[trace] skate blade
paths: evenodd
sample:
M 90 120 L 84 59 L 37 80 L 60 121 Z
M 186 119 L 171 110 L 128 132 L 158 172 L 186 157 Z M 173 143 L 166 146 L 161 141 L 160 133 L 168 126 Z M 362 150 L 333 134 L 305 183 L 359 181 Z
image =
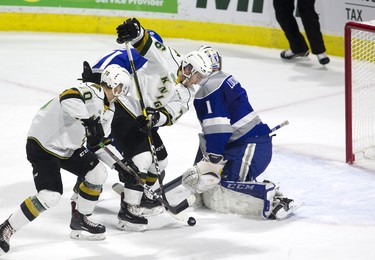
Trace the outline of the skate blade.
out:
M 70 236 L 72 239 L 81 240 L 87 240 L 92 241 L 99 240 L 103 240 L 106 238 L 105 233 L 95 234 L 90 233 L 86 231 L 78 230 L 72 230 Z
M 126 231 L 137 232 L 143 232 L 147 230 L 147 228 L 145 224 L 134 224 L 127 221 L 119 220 L 118 224 L 116 226 L 118 229 Z
M 277 220 L 283 220 L 288 218 L 299 208 L 304 204 L 302 203 L 293 203 L 292 207 L 291 205 L 288 211 L 283 210 L 283 209 L 278 211 L 275 217 L 276 217 Z
M 6 252 L 0 248 L 0 256 L 4 255 L 8 252 Z

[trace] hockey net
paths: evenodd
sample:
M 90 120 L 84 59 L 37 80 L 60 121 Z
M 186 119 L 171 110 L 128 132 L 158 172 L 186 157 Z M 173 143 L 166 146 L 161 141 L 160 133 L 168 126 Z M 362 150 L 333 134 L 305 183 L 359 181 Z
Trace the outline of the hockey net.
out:
M 345 86 L 346 120 L 346 159 L 347 163 L 359 162 L 369 160 L 375 163 L 375 20 L 373 21 L 359 23 L 355 22 L 350 22 L 346 24 L 345 29 Z

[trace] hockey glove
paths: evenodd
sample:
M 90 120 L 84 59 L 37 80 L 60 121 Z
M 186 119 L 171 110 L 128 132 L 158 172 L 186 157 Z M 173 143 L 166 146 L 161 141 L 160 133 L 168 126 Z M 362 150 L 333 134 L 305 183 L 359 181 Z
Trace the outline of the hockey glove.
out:
M 193 192 L 202 193 L 208 190 L 213 188 L 218 185 L 221 179 L 221 173 L 226 161 L 224 161 L 222 155 L 213 154 L 209 154 L 205 157 L 193 167 L 188 169 L 183 175 L 182 180 L 182 184 L 189 190 Z
M 98 84 L 100 84 L 101 78 L 101 74 L 99 73 L 93 73 L 91 67 L 87 61 L 84 61 L 83 64 L 83 69 L 82 78 L 78 80 L 82 80 L 84 82 L 92 82 Z
M 127 183 L 133 185 L 137 184 L 138 182 L 136 176 L 138 176 L 139 171 L 138 167 L 134 164 L 132 160 L 130 160 L 126 162 L 124 158 L 122 161 L 126 167 L 126 169 L 122 168 L 118 163 L 116 163 L 112 166 L 118 171 L 119 179 L 122 183 Z
M 90 149 L 91 149 L 95 152 L 96 150 L 100 149 L 101 145 L 105 142 L 104 134 L 104 130 L 103 127 L 100 122 L 100 117 L 95 118 L 95 119 L 92 117 L 88 119 L 81 119 L 82 123 L 85 128 L 87 143 Z
M 136 118 L 136 122 L 138 129 L 142 132 L 146 133 L 159 122 L 160 117 L 160 113 L 158 109 L 150 108 L 152 107 L 147 107 L 146 109 L 147 117 L 143 115 L 141 115 Z
M 139 21 L 135 18 L 128 18 L 124 23 L 120 25 L 116 28 L 118 36 L 117 40 L 117 43 L 122 44 L 133 40 L 138 36 L 139 36 L 141 31 L 141 27 Z

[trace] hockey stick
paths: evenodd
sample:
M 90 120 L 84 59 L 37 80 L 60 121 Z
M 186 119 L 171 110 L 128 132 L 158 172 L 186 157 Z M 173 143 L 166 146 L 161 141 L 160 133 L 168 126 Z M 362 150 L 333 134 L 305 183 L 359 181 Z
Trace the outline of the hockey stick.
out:
M 289 122 L 290 121 L 286 120 L 285 121 L 271 129 L 271 133 L 272 133 L 281 128 L 289 124 Z
M 181 175 L 177 177 L 169 182 L 165 184 L 164 185 L 164 192 L 166 193 L 172 190 L 180 185 L 181 185 L 182 181 L 182 177 L 184 176 Z M 154 191 L 156 192 L 160 192 L 160 189 L 159 188 Z
M 172 214 L 177 215 L 181 212 L 189 207 L 194 201 L 193 202 L 188 199 L 186 199 L 181 202 L 177 205 L 176 206 L 172 206 L 159 194 L 153 191 L 150 186 L 147 185 L 136 173 L 132 173 L 133 175 L 136 179 L 139 185 L 140 185 L 151 194 L 152 197 L 162 203 L 166 209 L 170 211 Z M 128 172 L 129 172 L 127 167 L 126 166 L 109 148 L 105 146 L 101 147 L 106 151 L 111 158 L 115 160 L 118 165 Z M 191 216 L 187 221 L 190 226 L 189 221 L 191 222 Z M 194 221 L 195 223 L 195 218 Z
M 131 54 L 130 43 L 126 40 L 125 44 L 129 60 L 133 74 L 134 79 L 138 96 L 143 115 L 146 117 L 148 116 L 147 113 L 142 94 L 138 78 L 134 61 L 132 53 Z M 149 129 L 147 133 L 148 140 L 153 160 L 158 178 L 158 181 L 163 199 L 167 201 L 165 194 L 163 185 L 161 177 L 161 173 L 159 165 L 155 147 L 152 137 L 151 129 Z
M 191 226 L 195 225 L 196 221 L 195 218 L 191 217 L 190 217 L 184 212 L 183 211 L 177 214 L 173 214 L 173 213 L 169 211 L 165 211 L 174 218 L 180 221 L 187 223 Z M 115 183 L 112 185 L 112 189 L 119 195 L 123 192 L 124 188 L 123 184 L 119 183 Z M 195 196 L 192 197 L 187 199 L 187 200 L 190 206 L 191 205 L 195 202 Z M 193 198 L 192 199 L 192 200 L 189 199 Z

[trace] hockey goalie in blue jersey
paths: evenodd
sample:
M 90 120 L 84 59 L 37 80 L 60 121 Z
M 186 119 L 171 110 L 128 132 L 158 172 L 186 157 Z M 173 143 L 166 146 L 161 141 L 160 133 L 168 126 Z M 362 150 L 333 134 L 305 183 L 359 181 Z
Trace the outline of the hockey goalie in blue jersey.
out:
M 272 132 L 268 125 L 263 123 L 249 102 L 246 91 L 241 85 L 236 78 L 221 71 L 221 57 L 215 49 L 209 46 L 203 46 L 198 50 L 206 53 L 212 62 L 213 73 L 201 84 L 201 88 L 197 91 L 194 103 L 196 113 L 201 125 L 203 133 L 199 135 L 200 145 L 195 161 L 195 166 L 189 169 L 183 174 L 182 181 L 183 185 L 192 192 L 201 193 L 204 205 L 211 209 L 225 213 L 252 214 L 260 214 L 267 219 L 285 219 L 298 205 L 292 200 L 284 197 L 274 183 L 266 181 L 257 183 L 256 178 L 266 170 L 272 158 Z

